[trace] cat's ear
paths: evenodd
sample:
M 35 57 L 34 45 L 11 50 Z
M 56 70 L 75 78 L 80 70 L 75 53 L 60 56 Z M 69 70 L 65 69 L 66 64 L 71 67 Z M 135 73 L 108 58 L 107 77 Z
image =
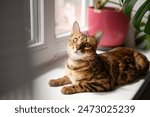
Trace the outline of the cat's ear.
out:
M 73 33 L 79 33 L 80 32 L 80 28 L 78 22 L 76 20 L 73 25 L 72 32 Z
M 94 37 L 97 43 L 97 45 L 100 41 L 103 35 L 103 32 L 96 32 L 93 37 Z

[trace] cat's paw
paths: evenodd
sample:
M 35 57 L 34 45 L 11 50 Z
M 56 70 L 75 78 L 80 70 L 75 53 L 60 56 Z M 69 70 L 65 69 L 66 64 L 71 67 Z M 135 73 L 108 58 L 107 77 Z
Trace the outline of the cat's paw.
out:
M 49 82 L 49 86 L 58 86 L 58 83 L 56 83 L 56 80 L 50 80 Z
M 75 93 L 72 87 L 70 86 L 66 86 L 62 88 L 61 91 L 63 94 L 71 94 Z

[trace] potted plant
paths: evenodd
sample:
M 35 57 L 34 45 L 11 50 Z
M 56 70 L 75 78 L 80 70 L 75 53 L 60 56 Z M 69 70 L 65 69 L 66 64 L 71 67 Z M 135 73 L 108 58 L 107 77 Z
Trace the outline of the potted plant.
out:
M 114 2 L 109 0 L 94 0 L 93 5 L 92 7 L 88 7 L 88 28 L 89 26 L 88 34 L 91 35 L 92 35 L 98 31 L 102 31 L 103 33 L 103 37 L 102 37 L 100 42 L 98 46 L 98 48 L 108 49 L 113 48 L 118 46 L 122 46 L 124 44 L 125 38 L 126 35 L 128 30 L 129 20 L 124 14 L 121 6 L 121 3 Z M 109 3 L 119 6 L 117 7 L 111 7 L 105 6 Z
M 101 48 L 101 46 L 108 47 L 112 47 L 121 46 L 124 42 L 125 37 L 128 29 L 128 25 L 129 21 L 131 18 L 131 13 L 133 9 L 133 8 L 138 0 L 120 0 L 119 4 L 115 2 L 110 0 L 94 0 L 94 2 L 93 7 L 89 7 L 88 10 L 88 20 L 89 32 L 88 32 L 90 35 L 98 31 L 103 31 L 104 33 L 103 37 L 99 45 Z M 146 24 L 144 30 L 140 28 L 141 23 L 143 18 L 145 15 L 145 13 L 150 13 L 148 12 L 150 9 L 150 1 L 148 0 L 146 0 L 137 10 L 134 16 L 133 17 L 132 23 L 136 29 L 140 31 L 144 31 L 146 33 L 150 34 L 150 16 L 149 16 Z M 113 8 L 107 7 L 106 6 L 107 3 L 111 3 L 119 5 L 124 10 L 117 10 Z M 109 16 L 109 14 L 105 15 L 101 12 L 103 12 L 103 10 L 110 12 L 114 11 L 118 13 L 119 14 L 118 16 L 114 15 Z M 129 17 L 128 18 L 123 15 L 124 14 Z M 116 29 L 116 27 L 118 27 L 120 26 L 120 28 Z M 100 25 L 99 27 L 96 25 Z M 113 23 L 110 22 L 113 21 Z M 123 24 L 125 25 L 121 26 Z M 108 36 L 109 34 L 109 38 Z M 117 19 L 114 19 L 115 18 Z M 122 19 L 119 19 L 120 18 Z M 124 20 L 124 23 L 123 22 Z

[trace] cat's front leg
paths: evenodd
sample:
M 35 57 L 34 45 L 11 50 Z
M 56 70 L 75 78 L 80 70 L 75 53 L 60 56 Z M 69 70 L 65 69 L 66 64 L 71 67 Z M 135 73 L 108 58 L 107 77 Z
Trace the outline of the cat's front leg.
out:
M 81 83 L 77 84 L 69 86 L 64 86 L 61 91 L 63 94 L 71 94 L 85 92 L 91 92 L 92 90 L 93 89 L 88 89 L 87 86 L 88 88 L 88 84 L 84 83 Z M 93 90 L 93 91 L 94 91 L 95 90 Z
M 82 90 L 84 89 L 82 89 L 77 85 L 72 85 L 70 86 L 64 86 L 61 90 L 62 93 L 65 94 L 72 94 L 82 92 L 86 92 Z
M 64 76 L 64 77 L 56 79 L 53 79 L 49 81 L 49 85 L 52 86 L 62 86 L 68 84 L 72 83 L 71 82 L 67 76 Z
M 96 82 L 94 81 L 95 82 L 92 81 L 88 82 L 90 81 L 85 82 L 81 82 L 77 84 L 69 86 L 64 86 L 61 91 L 63 94 L 71 94 L 85 92 L 100 92 L 108 90 L 112 89 L 111 88 L 111 86 L 109 85 L 111 85 L 108 81 L 104 79 L 105 80 L 101 79 L 103 80 L 97 80 Z

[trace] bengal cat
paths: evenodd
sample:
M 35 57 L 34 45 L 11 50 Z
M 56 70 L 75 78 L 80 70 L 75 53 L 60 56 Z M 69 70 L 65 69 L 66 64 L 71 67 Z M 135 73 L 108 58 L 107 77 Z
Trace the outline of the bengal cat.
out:
M 97 33 L 93 36 L 88 36 L 82 33 L 81 33 L 79 25 L 76 21 L 73 26 L 72 33 L 70 38 L 68 42 L 67 48 L 69 57 L 65 69 L 66 67 L 66 74 L 64 77 L 57 79 L 50 80 L 49 83 L 50 86 L 60 86 L 68 84 L 73 84 L 68 86 L 64 86 L 61 91 L 64 94 L 71 94 L 83 92 L 99 92 L 111 90 L 117 87 L 117 86 L 124 85 L 134 80 L 139 76 L 144 74 L 145 73 L 149 70 L 149 62 L 147 58 L 142 54 L 136 50 L 130 49 L 132 48 L 122 47 L 116 48 L 107 52 L 100 54 L 96 54 L 96 49 L 100 39 L 102 35 L 102 33 Z

